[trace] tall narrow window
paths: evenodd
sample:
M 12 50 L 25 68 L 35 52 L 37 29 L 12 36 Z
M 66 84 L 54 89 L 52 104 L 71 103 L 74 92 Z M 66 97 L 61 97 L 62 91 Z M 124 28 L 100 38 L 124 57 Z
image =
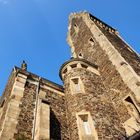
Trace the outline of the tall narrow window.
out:
M 43 99 L 44 100 L 39 99 L 37 109 L 36 119 L 35 126 L 35 132 L 34 139 L 37 140 L 50 140 L 50 106 L 47 101 Z
M 79 77 L 77 78 L 72 78 L 70 84 L 72 86 L 70 86 L 72 93 L 83 93 L 84 91 L 84 89 L 83 84 L 80 78 Z
M 81 113 L 77 115 L 77 120 L 79 135 L 80 140 L 98 140 L 97 134 L 95 128 L 93 124 L 93 121 L 91 117 L 89 112 L 84 112 L 86 113 Z

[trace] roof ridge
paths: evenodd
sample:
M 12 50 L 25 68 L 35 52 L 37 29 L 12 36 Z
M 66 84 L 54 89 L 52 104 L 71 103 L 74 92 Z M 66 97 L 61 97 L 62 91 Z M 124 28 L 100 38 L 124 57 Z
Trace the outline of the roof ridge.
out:
M 84 10 L 85 11 L 75 12 L 74 12 L 70 14 L 69 19 L 71 19 L 71 17 L 75 16 L 79 16 L 79 14 L 86 15 L 88 15 L 90 20 L 92 20 L 96 25 L 97 23 L 99 27 L 100 25 L 100 27 L 106 29 L 104 30 L 111 32 L 109 33 L 113 33 L 117 35 L 119 34 L 118 30 L 112 27 L 98 18 L 90 13 L 91 12 L 88 12 Z

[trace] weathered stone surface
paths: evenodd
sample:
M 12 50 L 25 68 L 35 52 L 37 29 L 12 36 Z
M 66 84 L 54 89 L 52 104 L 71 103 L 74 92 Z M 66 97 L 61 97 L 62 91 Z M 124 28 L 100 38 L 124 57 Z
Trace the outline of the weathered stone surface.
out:
M 110 57 L 110 60 L 108 56 L 108 55 L 105 51 L 100 45 L 102 42 L 99 43 L 93 34 L 97 34 L 96 31 L 91 31 L 92 26 L 96 26 L 93 22 L 88 23 L 89 21 L 84 17 L 89 15 L 86 13 L 81 13 L 81 15 L 75 14 L 70 17 L 70 26 L 69 30 L 68 41 L 72 49 L 73 56 L 76 58 L 80 56 L 78 55 L 81 53 L 84 59 L 88 60 L 90 62 L 98 65 L 102 83 L 105 87 L 106 88 L 102 90 L 102 94 L 104 92 L 107 92 L 105 93 L 108 103 L 106 103 L 104 99 L 102 103 L 96 96 L 95 101 L 97 102 L 92 104 L 97 105 L 98 109 L 95 109 L 99 114 L 100 110 L 100 106 L 103 106 L 104 108 L 101 112 L 105 116 L 100 116 L 102 121 L 102 119 L 104 119 L 103 123 L 97 126 L 103 130 L 98 130 L 99 139 L 113 139 L 117 139 L 120 137 L 124 137 L 122 136 L 126 134 L 122 125 L 122 124 L 131 117 L 130 113 L 128 113 L 128 111 L 123 101 L 126 96 L 128 95 L 132 95 L 135 99 L 135 104 L 136 102 L 138 106 L 139 105 L 139 101 L 140 100 L 136 99 L 135 95 L 124 81 L 120 74 L 116 68 L 113 64 Z M 105 30 L 105 29 L 96 24 L 96 25 L 100 30 L 101 28 L 102 34 L 99 35 L 102 36 L 107 36 L 107 38 L 113 44 L 115 49 L 117 49 L 126 60 L 134 69 L 138 74 L 140 67 L 138 66 L 139 58 L 129 47 L 124 46 L 125 43 L 120 39 L 118 38 L 116 34 Z M 92 82 L 87 81 L 84 86 L 92 90 L 94 89 L 91 85 Z M 112 126 L 108 127 L 104 125 L 108 122 L 106 121 L 113 121 L 108 123 Z M 75 24 L 77 29 L 78 27 L 79 32 L 75 32 Z M 129 75 L 128 80 L 131 84 L 131 78 Z M 113 133 L 109 133 L 109 128 L 112 128 L 111 129 Z M 87 72 L 86 74 L 82 74 L 81 78 L 83 75 L 88 77 Z M 106 113 L 111 115 L 110 116 L 106 118 Z M 102 88 L 97 86 L 99 84 L 96 84 L 96 85 L 97 88 L 101 89 Z M 108 53 L 112 53 L 112 51 L 108 50 Z M 89 76 L 91 79 L 95 76 Z M 98 83 L 99 79 L 94 83 Z M 112 54 L 112 56 L 116 55 L 117 56 L 116 54 Z M 122 46 L 120 47 L 120 44 L 124 45 Z M 122 51 L 122 47 L 125 47 Z M 67 74 L 65 77 L 68 78 Z M 103 95 L 100 96 L 104 98 Z M 90 102 L 90 99 L 87 100 Z M 82 108 L 80 107 L 79 111 Z M 111 111 L 112 112 L 107 112 L 107 111 Z M 67 82 L 64 83 L 68 83 L 68 80 Z M 132 62 L 135 61 L 135 63 Z M 72 72 L 75 73 L 75 71 Z M 86 84 L 88 83 L 89 85 Z M 112 129 L 115 128 L 114 130 Z
M 67 108 L 67 112 L 68 122 L 70 137 L 71 140 L 77 140 L 79 139 L 77 127 L 76 118 L 76 113 L 81 111 L 83 110 L 88 111 L 91 113 L 93 121 L 95 122 L 98 135 L 99 135 L 105 139 L 109 139 L 113 137 L 113 135 L 117 138 L 121 137 L 121 133 L 116 130 L 115 125 L 118 129 L 122 129 L 120 123 L 119 125 L 120 121 L 119 117 L 109 96 L 108 97 L 109 93 L 107 89 L 106 89 L 100 76 L 94 74 L 88 71 L 81 68 L 78 69 L 74 69 L 65 75 L 64 84 L 65 82 L 65 89 Z M 85 89 L 85 93 L 72 94 L 70 88 L 69 84 L 70 82 L 70 77 L 80 76 L 84 85 Z
M 24 94 L 21 102 L 22 102 L 20 106 L 21 111 L 19 115 L 17 127 L 17 131 L 18 130 L 17 134 L 15 134 L 15 138 L 18 138 L 18 136 L 23 136 L 28 139 L 31 139 L 32 137 L 33 122 L 34 118 L 35 101 L 36 99 L 36 86 L 32 84 L 28 83 L 26 83 Z
M 13 70 L 10 76 L 4 92 L 1 98 L 0 103 L 2 106 L 1 105 L 0 119 L 0 135 L 2 135 L 1 131 L 5 128 L 3 128 L 5 118 L 6 116 L 6 112 L 8 108 L 9 101 L 12 99 L 10 97 L 12 90 L 15 80 L 16 74 Z
M 96 18 L 85 12 L 78 14 L 74 14 L 70 16 L 70 22 L 68 34 L 68 41 L 72 50 L 73 58 L 62 66 L 60 70 L 60 76 L 64 83 L 64 88 L 61 86 L 27 71 L 27 69 L 21 69 L 16 67 L 13 71 L 9 79 L 4 93 L 0 100 L 0 135 L 2 140 L 11 140 L 9 139 L 17 140 L 21 139 L 30 140 L 84 140 L 90 140 L 94 138 L 96 140 L 122 140 L 130 136 L 134 137 L 136 132 L 140 130 L 140 120 L 139 116 L 140 112 L 140 83 L 140 65 L 139 67 L 140 60 L 139 56 L 121 39 L 116 30 Z M 90 122 L 90 128 L 92 135 L 86 135 L 80 133 L 88 130 L 81 129 L 85 124 L 81 122 Z M 85 119 L 81 120 L 77 114 L 81 114 L 82 119 L 84 112 L 90 116 L 90 121 Z

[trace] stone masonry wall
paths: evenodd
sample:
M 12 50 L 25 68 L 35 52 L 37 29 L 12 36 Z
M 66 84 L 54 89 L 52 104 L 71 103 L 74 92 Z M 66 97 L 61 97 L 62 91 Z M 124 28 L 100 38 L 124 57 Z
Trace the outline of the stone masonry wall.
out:
M 65 99 L 64 95 L 59 94 L 55 92 L 49 90 L 43 89 L 46 93 L 45 98 L 44 98 L 50 106 L 50 111 L 51 109 L 50 116 L 50 139 L 53 140 L 67 140 L 69 139 L 69 135 L 67 130 L 68 130 L 67 120 L 65 111 L 66 111 L 65 103 Z
M 44 100 L 50 105 L 51 112 L 50 113 L 50 140 L 59 140 L 64 139 L 62 140 L 67 140 L 69 139 L 69 135 L 67 131 L 68 126 L 67 123 L 66 115 L 65 110 L 66 112 L 65 101 L 65 97 L 63 93 L 63 87 L 59 85 L 51 83 L 51 82 L 44 79 L 40 81 L 40 87 L 38 93 L 39 94 L 41 90 L 45 92 L 47 94 L 44 96 Z M 39 77 L 38 76 L 33 74 L 26 71 L 20 71 L 20 68 L 17 72 L 21 73 L 26 76 L 28 75 L 28 78 L 26 82 L 25 87 L 20 87 L 20 83 L 18 83 L 18 88 L 22 88 L 24 92 L 22 97 L 20 101 L 19 108 L 20 111 L 17 120 L 16 128 L 16 132 L 14 135 L 14 139 L 18 140 L 21 139 L 31 140 L 32 139 L 34 123 L 35 117 L 34 119 L 35 114 L 36 96 L 37 88 L 36 81 Z M 5 118 L 5 114 L 7 109 L 7 106 L 10 100 L 10 96 L 12 89 L 13 85 L 15 82 L 15 78 L 17 74 L 18 73 L 12 73 L 12 74 L 9 79 L 7 86 L 3 95 L 1 99 L 5 99 L 5 103 L 3 107 L 2 114 L 2 116 L 0 120 L 0 127 L 2 127 L 2 124 Z M 48 89 L 40 88 L 45 84 L 46 84 Z M 15 99 L 15 96 L 11 97 Z M 17 91 L 17 96 L 18 94 L 18 90 Z M 10 138 L 13 139 L 13 137 Z M 49 87 L 52 86 L 51 88 Z
M 96 64 L 99 66 L 99 70 L 106 88 L 115 94 L 119 94 L 118 93 L 114 91 L 118 91 L 121 96 L 122 97 L 118 96 L 119 99 L 125 97 L 128 93 L 133 94 L 130 90 L 124 83 L 121 77 L 115 68 L 112 64 L 111 61 L 109 61 L 108 57 L 93 37 L 90 31 L 87 27 L 85 23 L 81 20 L 83 19 L 73 19 L 78 21 L 72 21 L 77 23 L 80 31 L 77 35 L 73 37 L 73 36 L 72 32 L 73 28 L 70 30 L 74 46 L 76 46 L 75 49 L 75 51 L 77 55 L 81 52 L 83 53 L 83 57 L 87 60 Z M 90 39 L 91 38 L 93 38 L 94 42 L 94 45 L 91 44 Z M 114 96 L 116 95 L 111 94 L 110 96 Z M 73 22 L 72 24 L 74 24 Z M 114 97 L 110 97 L 112 98 Z
M 67 106 L 67 110 L 68 126 L 69 126 L 68 130 L 70 134 L 70 139 L 73 140 L 79 140 L 77 125 L 76 118 L 76 113 L 83 111 L 89 111 L 91 114 L 95 128 L 97 132 L 98 138 L 100 140 L 118 140 L 118 139 L 123 137 L 124 129 L 123 130 L 121 125 L 119 117 L 109 96 L 108 90 L 105 87 L 100 76 L 96 75 L 93 73 L 87 70 L 80 68 L 76 68 L 66 73 L 64 81 L 65 85 L 65 93 Z M 85 93 L 79 93 L 75 94 L 71 93 L 70 86 L 70 78 L 74 77 L 79 75 L 83 83 L 85 89 Z
M 125 59 L 133 68 L 138 75 L 140 75 L 140 58 L 127 44 L 123 41 L 122 40 L 119 36 L 118 38 L 118 35 L 111 33 L 110 32 L 105 30 L 99 26 L 100 25 L 96 23 L 96 24 L 105 35 L 112 44 L 119 52 Z
M 28 82 L 27 82 L 25 86 L 25 89 L 23 97 L 21 101 L 23 103 L 20 105 L 21 111 L 18 119 L 17 130 L 18 130 L 16 134 L 15 135 L 15 139 L 19 139 L 22 138 L 31 140 L 32 138 L 32 131 L 33 127 L 34 113 L 35 104 L 36 96 L 36 90 L 37 86 Z
M 109 92 L 108 96 L 110 96 L 111 101 L 114 105 L 114 107 L 118 114 L 120 119 L 121 123 L 123 123 L 130 118 L 130 116 L 124 104 L 123 103 L 123 99 L 126 95 L 131 94 L 135 99 L 135 95 L 131 91 L 124 83 L 120 75 L 115 68 L 115 66 L 109 61 L 108 57 L 99 45 L 95 38 L 94 39 L 90 30 L 83 21 L 82 17 L 78 17 L 80 18 L 73 18 L 71 22 L 71 29 L 69 30 L 70 34 L 70 37 L 75 48 L 75 52 L 78 58 L 78 54 L 81 53 L 83 54 L 83 58 L 98 65 L 99 66 L 99 70 L 104 84 Z M 76 33 L 74 28 L 75 24 L 77 25 L 79 31 L 80 32 Z M 89 40 L 92 38 L 92 41 Z

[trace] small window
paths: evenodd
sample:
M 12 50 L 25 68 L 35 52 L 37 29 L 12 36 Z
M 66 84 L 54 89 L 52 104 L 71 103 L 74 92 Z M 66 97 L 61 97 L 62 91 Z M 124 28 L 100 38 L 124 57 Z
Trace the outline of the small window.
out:
M 1 109 L 4 105 L 5 101 L 6 100 L 3 100 L 0 106 Z
M 132 96 L 128 96 L 128 97 L 124 99 L 125 104 L 131 116 L 135 117 L 136 118 L 140 116 L 140 114 L 139 110 L 134 102 L 134 100 L 130 97 Z
M 90 38 L 90 41 L 93 42 L 94 42 L 93 38 Z
M 42 98 L 42 103 L 50 105 L 49 104 L 49 102 L 47 100 L 43 99 Z
M 83 58 L 83 54 L 81 53 L 79 53 L 78 56 L 79 58 Z
M 84 91 L 83 83 L 82 82 L 80 78 L 79 77 L 77 78 L 72 78 L 70 84 L 70 86 L 72 93 L 83 93 Z
M 127 65 L 127 63 L 125 62 L 121 62 L 120 65 L 122 66 L 123 65 Z
M 94 140 L 98 140 L 97 132 L 96 132 L 93 122 L 92 118 L 89 112 L 83 112 L 79 114 L 78 112 L 77 119 L 78 128 L 79 136 L 80 140 L 89 140 L 87 139 Z
M 74 23 L 74 27 L 77 27 L 77 25 L 78 24 Z
M 75 92 L 80 92 L 80 88 L 79 79 L 77 78 L 73 79 L 72 78 L 74 89 Z
M 71 64 L 71 68 L 76 68 L 77 66 L 77 64 L 73 64 L 72 66 Z
M 63 72 L 64 75 L 67 71 L 67 67 Z
M 94 41 L 93 38 L 90 38 L 89 41 L 90 44 L 93 45 L 96 43 Z
M 74 25 L 74 29 L 76 34 L 79 32 L 79 28 L 76 23 Z

